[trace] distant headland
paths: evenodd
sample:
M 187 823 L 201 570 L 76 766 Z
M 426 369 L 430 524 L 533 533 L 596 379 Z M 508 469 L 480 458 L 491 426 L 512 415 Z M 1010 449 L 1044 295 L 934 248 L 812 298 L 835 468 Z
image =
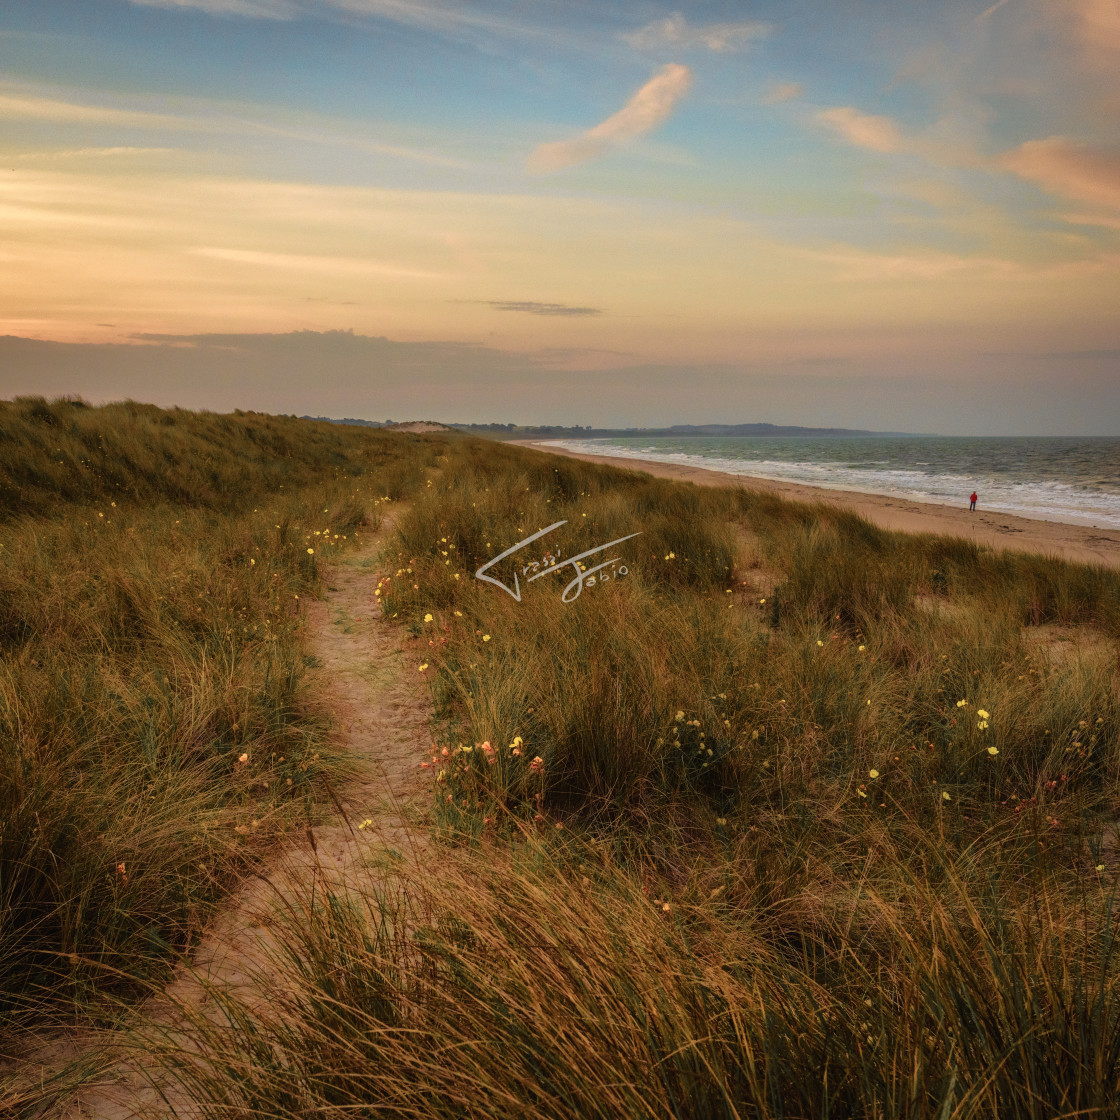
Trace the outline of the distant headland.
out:
M 931 434 L 851 429 L 832 427 L 809 427 L 764 423 L 677 425 L 666 427 L 597 428 L 588 426 L 445 423 L 430 420 L 404 422 L 306 416 L 301 418 L 340 424 L 425 431 L 458 430 L 482 437 L 503 440 L 675 437 L 698 436 L 746 437 L 751 436 L 859 438 L 876 437 L 906 437 Z

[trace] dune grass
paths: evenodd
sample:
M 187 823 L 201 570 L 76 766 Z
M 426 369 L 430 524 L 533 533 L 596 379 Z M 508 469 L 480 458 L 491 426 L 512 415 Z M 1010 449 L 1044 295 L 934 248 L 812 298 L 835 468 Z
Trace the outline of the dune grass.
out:
M 419 486 L 395 526 L 396 556 L 376 591 L 405 643 L 407 669 L 429 685 L 441 731 L 433 752 L 416 761 L 431 775 L 437 843 L 420 867 L 377 869 L 360 892 L 320 892 L 315 909 L 277 915 L 274 958 L 260 964 L 261 1001 L 214 988 L 209 1009 L 183 1008 L 196 1025 L 188 1046 L 148 1025 L 136 1039 L 151 1067 L 172 1066 L 206 1117 L 908 1117 L 1111 1116 L 1120 1078 L 1120 995 L 1115 922 L 1120 741 L 1120 575 L 938 538 L 885 533 L 850 515 L 743 491 L 695 488 L 459 437 L 441 444 L 440 470 Z M 639 531 L 600 559 L 619 559 L 564 602 L 572 565 L 526 583 L 548 551 L 563 558 Z M 521 601 L 472 576 L 489 558 L 557 520 L 566 524 L 517 555 Z M 1049 638 L 1058 626 L 1085 639 L 1067 651 Z M 492 570 L 512 587 L 514 559 Z
M 939 539 L 885 533 L 852 516 L 742 491 L 699 489 L 464 439 L 451 446 L 442 476 L 417 495 L 397 525 L 399 558 L 378 585 L 388 613 L 402 628 L 445 730 L 429 757 L 441 845 L 419 870 L 372 877 L 366 893 L 328 896 L 315 912 L 281 918 L 281 955 L 261 981 L 275 991 L 270 1011 L 257 1015 L 222 993 L 227 1026 L 199 1021 L 198 1049 L 167 1054 L 208 1116 L 973 1117 L 1111 1115 L 1120 1076 L 1120 995 L 1115 924 L 1120 578 L 1114 573 Z M 616 550 L 628 568 L 562 602 L 573 567 L 525 585 L 547 547 L 564 557 L 640 530 Z M 519 555 L 521 601 L 471 576 L 475 568 L 519 540 L 560 519 L 568 523 Z M 1077 627 L 1089 640 L 1072 656 L 1055 656 L 1045 626 Z M 494 572 L 512 586 L 513 560 Z
M 131 404 L 94 409 L 71 401 L 19 400 L 0 407 L 0 1032 L 97 1011 L 102 993 L 134 991 L 195 939 L 213 907 L 242 871 L 268 856 L 294 821 L 317 807 L 345 764 L 324 746 L 325 719 L 308 692 L 301 601 L 317 593 L 321 559 L 377 526 L 386 497 L 400 497 L 438 450 L 438 442 L 273 417 L 200 415 Z
M 1113 1114 L 1120 1033 L 1112 926 L 1094 907 L 1041 883 L 1032 897 L 1015 900 L 994 889 L 979 896 L 955 874 L 885 894 L 879 871 L 848 882 L 849 900 L 830 921 L 807 923 L 779 906 L 750 907 L 715 890 L 694 899 L 651 900 L 634 868 L 615 865 L 601 847 L 570 844 L 562 853 L 530 842 L 510 857 L 482 851 L 444 861 L 439 873 L 381 881 L 370 895 L 329 895 L 313 914 L 287 915 L 275 958 L 262 965 L 258 983 L 269 999 L 252 1013 L 232 994 L 216 989 L 208 1013 L 190 1007 L 198 1050 L 150 1031 L 141 1035 L 147 1059 L 170 1065 L 206 1116 L 604 1117 L 1057 1116 Z

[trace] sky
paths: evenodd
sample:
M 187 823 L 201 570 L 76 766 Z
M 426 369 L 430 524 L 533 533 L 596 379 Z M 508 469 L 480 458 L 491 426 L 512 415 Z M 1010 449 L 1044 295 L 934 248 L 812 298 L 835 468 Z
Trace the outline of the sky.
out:
M 76 393 L 94 401 L 133 397 L 167 405 L 405 419 L 618 425 L 760 421 L 967 434 L 1120 434 L 1120 0 L 738 0 L 80 0 L 4 0 L 0 19 L 0 395 Z

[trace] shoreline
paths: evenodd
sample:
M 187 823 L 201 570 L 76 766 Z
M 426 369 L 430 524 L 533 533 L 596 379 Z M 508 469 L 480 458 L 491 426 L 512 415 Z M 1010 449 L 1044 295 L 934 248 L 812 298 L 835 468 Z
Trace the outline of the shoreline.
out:
M 654 460 L 575 452 L 540 440 L 519 440 L 510 442 L 539 451 L 642 472 L 657 477 L 712 486 L 731 486 L 771 493 L 799 502 L 824 503 L 853 512 L 883 529 L 913 533 L 927 533 L 959 537 L 982 546 L 1054 556 L 1070 561 L 1113 568 L 1120 568 L 1120 529 L 1103 529 L 1057 521 L 1036 519 L 980 509 L 971 514 L 966 506 L 958 508 L 900 497 L 818 487 L 807 484 L 779 481 Z

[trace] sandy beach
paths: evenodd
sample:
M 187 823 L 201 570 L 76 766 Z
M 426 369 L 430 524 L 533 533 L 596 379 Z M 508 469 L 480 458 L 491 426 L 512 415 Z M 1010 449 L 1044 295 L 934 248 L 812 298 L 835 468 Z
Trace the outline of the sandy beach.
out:
M 957 536 L 985 546 L 1057 556 L 1072 561 L 1120 568 L 1120 530 L 1032 519 L 980 508 L 971 514 L 966 505 L 957 508 L 891 496 L 821 488 L 797 483 L 781 482 L 672 463 L 573 452 L 544 441 L 515 441 L 526 447 L 621 468 L 639 470 L 654 476 L 712 486 L 734 486 L 774 493 L 799 502 L 821 502 L 852 511 L 884 529 Z

